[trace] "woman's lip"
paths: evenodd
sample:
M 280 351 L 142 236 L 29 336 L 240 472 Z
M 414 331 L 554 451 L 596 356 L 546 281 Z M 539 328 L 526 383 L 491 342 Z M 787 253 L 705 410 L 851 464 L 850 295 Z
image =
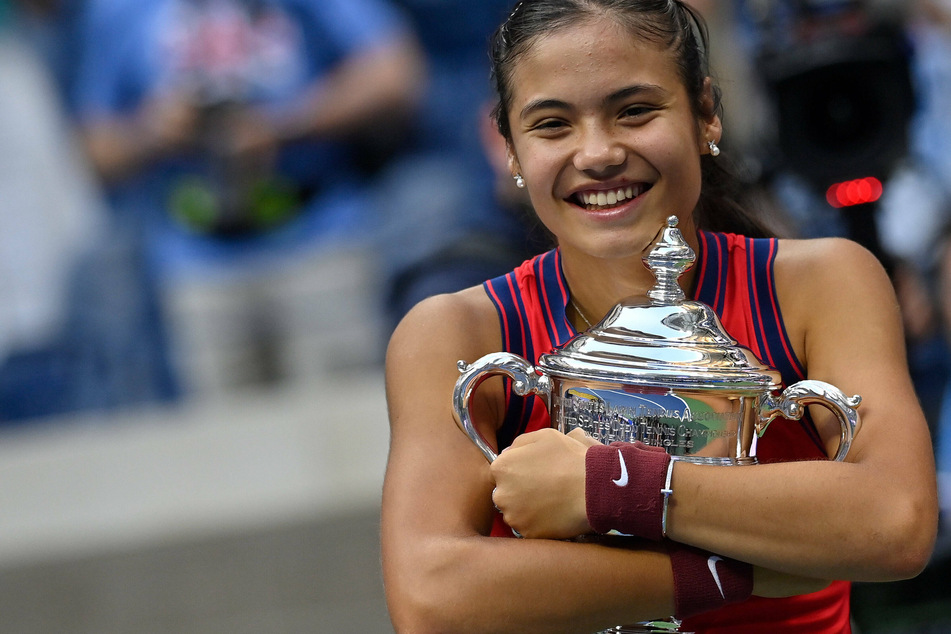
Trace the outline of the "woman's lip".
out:
M 627 199 L 613 206 L 603 207 L 596 207 L 579 205 L 572 203 L 582 214 L 589 218 L 604 221 L 609 221 L 621 217 L 627 216 L 634 208 L 639 207 L 642 200 L 640 195 L 638 197 Z

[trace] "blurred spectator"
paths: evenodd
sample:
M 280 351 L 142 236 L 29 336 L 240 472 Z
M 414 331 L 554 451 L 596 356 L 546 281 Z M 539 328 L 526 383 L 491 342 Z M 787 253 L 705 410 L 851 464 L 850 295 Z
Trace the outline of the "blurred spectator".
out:
M 946 526 L 951 513 L 951 379 L 946 384 L 936 432 L 936 458 L 939 483 L 940 507 L 944 516 Z M 951 230 L 946 231 L 938 252 L 936 283 L 935 288 L 940 313 L 947 341 L 951 341 Z
M 943 212 L 934 219 L 934 224 L 944 222 L 944 232 L 934 232 L 918 243 L 922 246 L 918 260 L 934 259 L 934 292 L 943 326 L 946 345 L 951 346 L 951 228 L 951 161 L 945 149 L 951 141 L 951 124 L 948 120 L 948 114 L 951 110 L 951 3 L 947 0 L 917 0 L 917 15 L 911 26 L 917 49 L 916 78 L 922 94 L 922 105 L 913 139 L 913 147 L 923 166 L 928 169 L 928 184 Z M 951 513 L 951 378 L 946 384 L 936 431 L 936 452 L 940 500 L 946 535 L 948 518 Z
M 75 75 L 75 60 L 77 52 L 76 28 L 84 0 L 10 0 L 16 9 L 16 30 L 23 39 L 28 42 L 44 62 L 52 79 L 59 89 L 61 101 L 67 99 L 71 91 L 71 82 Z
M 82 335 L 92 335 L 73 302 L 81 272 L 96 241 L 102 240 L 104 215 L 98 191 L 78 148 L 65 115 L 55 81 L 37 44 L 22 28 L 28 8 L 24 3 L 10 3 L 0 2 L 0 126 L 0 216 L 3 220 L 0 235 L 0 422 L 6 423 L 75 410 L 95 400 L 75 378 L 94 364 L 95 338 L 84 340 Z
M 206 282 L 210 290 L 235 281 L 258 288 L 233 299 L 257 304 L 253 311 L 264 319 L 281 311 L 272 275 L 333 242 L 366 240 L 375 229 L 366 171 L 378 168 L 406 134 L 405 118 L 415 105 L 423 70 L 412 34 L 387 0 L 90 0 L 85 3 L 79 27 L 79 67 L 73 85 L 73 98 L 88 154 L 105 184 L 118 221 L 138 236 L 149 268 L 158 280 L 152 294 L 173 295 L 179 285 Z M 252 323 L 243 326 L 251 340 L 269 328 Z M 218 319 L 214 314 L 198 314 L 192 322 Z
M 884 248 L 900 262 L 896 283 L 905 316 L 914 315 L 910 322 L 906 316 L 909 339 L 909 358 L 917 389 L 933 428 L 941 469 L 948 470 L 949 417 L 948 386 L 951 376 L 951 332 L 947 325 L 951 314 L 948 310 L 947 229 L 951 216 L 951 163 L 945 149 L 951 142 L 951 126 L 947 116 L 951 108 L 951 3 L 944 0 L 918 0 L 909 7 L 908 33 L 914 48 L 912 67 L 918 105 L 911 126 L 909 152 L 906 160 L 892 181 L 883 201 L 880 228 Z M 923 302 L 909 302 L 908 286 L 923 289 L 909 296 L 929 298 L 932 319 L 924 318 L 929 312 Z M 951 480 L 942 486 L 946 509 Z M 928 321 L 932 323 L 926 328 L 914 328 Z M 909 285 L 909 279 L 919 280 Z
M 488 43 L 491 35 L 515 4 L 510 0 L 396 0 L 412 19 L 428 57 L 429 81 L 415 126 L 414 143 L 387 174 L 380 197 L 388 215 L 380 250 L 386 271 L 385 298 L 391 327 L 418 301 L 432 294 L 455 291 L 481 282 L 513 269 L 531 252 L 532 229 L 520 197 L 511 198 L 510 176 L 504 168 L 501 176 L 488 161 L 485 132 L 490 122 L 490 110 L 494 97 L 489 75 Z
M 894 262 L 892 277 L 902 314 L 911 373 L 921 405 L 927 419 L 933 440 L 937 440 L 940 412 L 947 384 L 951 375 L 951 354 L 941 312 L 943 299 L 936 292 L 939 288 L 933 276 L 938 269 L 936 259 L 925 270 L 916 262 L 897 258 Z
M 414 101 L 419 73 L 414 45 L 391 9 L 375 0 L 89 0 L 83 16 L 80 65 L 75 83 L 75 100 L 89 153 L 121 212 L 146 223 L 165 265 L 174 267 L 178 250 L 217 248 L 218 255 L 235 257 L 268 245 L 269 230 L 279 226 L 285 239 L 310 239 L 334 220 L 348 222 L 353 208 L 342 210 L 326 196 L 354 186 L 349 195 L 360 197 L 359 149 L 347 143 L 370 128 L 385 135 Z M 249 241 L 207 240 L 207 236 L 253 238 Z
M 951 141 L 951 122 L 947 119 L 951 108 L 951 2 L 944 0 L 915 0 L 908 30 L 914 48 L 912 67 L 918 105 L 911 130 L 910 154 L 907 167 L 896 180 L 886 204 L 881 231 L 886 246 L 890 251 L 924 269 L 931 266 L 942 228 L 951 217 L 951 160 L 946 149 Z

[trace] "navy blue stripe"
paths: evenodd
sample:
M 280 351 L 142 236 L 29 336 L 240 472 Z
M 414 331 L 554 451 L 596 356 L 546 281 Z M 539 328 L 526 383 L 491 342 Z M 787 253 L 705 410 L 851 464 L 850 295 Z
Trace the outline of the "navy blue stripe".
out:
M 544 283 L 547 294 L 548 303 L 551 313 L 551 321 L 556 336 L 552 338 L 553 346 L 560 347 L 566 344 L 576 334 L 566 318 L 565 310 L 568 301 L 566 284 L 563 280 L 563 275 L 560 264 L 560 254 L 556 251 L 551 251 L 545 259 L 544 270 L 545 274 Z
M 801 379 L 800 368 L 796 359 L 790 355 L 792 349 L 780 315 L 773 281 L 774 267 L 778 246 L 774 238 L 751 241 L 755 253 L 754 260 L 757 271 L 757 289 L 762 320 L 762 336 L 769 351 L 775 368 L 779 371 L 787 385 Z
M 767 239 L 751 241 L 754 252 L 754 262 L 758 272 L 756 277 L 763 333 L 763 338 L 769 350 L 775 367 L 785 379 L 790 369 L 789 361 L 784 349 L 779 329 L 778 316 L 774 307 L 775 294 L 772 282 L 773 265 L 775 258 L 775 240 Z
M 553 252 L 549 252 L 535 261 L 534 266 L 536 289 L 539 301 L 539 305 L 543 311 L 547 310 L 548 305 L 546 299 L 550 300 L 550 295 L 546 295 L 549 291 L 547 284 L 547 279 L 550 267 L 546 265 Z M 549 319 L 546 314 L 544 320 L 550 341 L 555 342 L 558 340 L 556 329 L 553 323 L 554 319 Z M 529 360 L 534 362 L 534 359 Z
M 702 279 L 697 281 L 697 300 L 711 307 L 718 315 L 722 315 L 726 285 L 725 273 L 726 269 L 724 265 L 726 248 L 721 241 L 722 235 L 704 232 L 700 243 L 701 247 L 696 265 L 703 274 Z
M 761 303 L 766 296 L 758 285 L 758 278 L 764 277 L 756 266 L 755 241 L 749 238 L 745 238 L 746 247 L 747 281 L 751 304 L 751 316 L 754 336 L 757 346 L 761 353 L 762 361 L 772 366 L 770 356 L 772 352 L 768 347 L 761 324 L 762 312 Z
M 487 294 L 496 306 L 500 320 L 499 324 L 503 335 L 503 350 L 523 357 L 531 362 L 534 361 L 534 345 L 529 327 L 523 298 L 518 288 L 516 275 L 514 271 L 484 283 L 499 297 L 497 302 L 491 291 Z M 504 378 L 504 388 L 509 395 L 508 404 L 503 422 L 496 435 L 497 444 L 500 451 L 511 444 L 517 436 L 524 432 L 533 410 L 536 399 L 521 397 L 513 393 L 510 379 Z M 508 335 L 505 335 L 506 321 L 508 325 Z
M 780 373 L 783 384 L 788 386 L 800 380 L 804 375 L 802 367 L 792 351 L 793 349 L 779 311 L 778 299 L 775 294 L 774 264 L 778 251 L 778 242 L 774 239 L 748 240 L 748 250 L 752 253 L 750 266 L 755 266 L 755 275 L 758 305 L 754 307 L 762 321 L 762 326 L 754 314 L 754 323 L 757 334 L 766 345 L 760 349 L 769 351 L 769 359 L 776 370 Z M 798 421 L 799 425 L 820 450 L 826 451 L 810 415 L 807 410 L 805 415 Z
M 514 282 L 514 272 L 487 281 L 483 284 L 490 299 L 495 306 L 499 317 L 500 332 L 503 339 L 502 344 L 504 350 L 520 351 L 523 346 L 517 311 L 514 299 L 509 286 L 510 281 Z M 508 323 L 508 332 L 506 332 L 506 323 Z
M 707 289 L 706 281 L 708 273 L 704 266 L 705 260 L 710 256 L 711 252 L 706 245 L 705 232 L 698 232 L 698 245 L 697 258 L 695 266 L 697 276 L 694 282 L 694 291 L 690 296 L 695 300 L 711 305 L 709 301 L 705 301 L 705 298 L 709 297 L 709 293 Z
M 719 284 L 714 291 L 718 293 L 716 297 L 716 305 L 721 314 L 725 309 L 727 295 L 729 260 L 730 256 L 728 242 L 728 238 L 722 233 L 713 234 L 718 246 L 718 255 L 717 259 Z

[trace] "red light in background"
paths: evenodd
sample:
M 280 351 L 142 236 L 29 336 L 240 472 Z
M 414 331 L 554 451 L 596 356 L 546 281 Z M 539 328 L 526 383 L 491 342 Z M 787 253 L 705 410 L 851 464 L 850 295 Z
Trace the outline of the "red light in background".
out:
M 830 205 L 836 208 L 840 208 L 876 202 L 883 196 L 883 184 L 879 179 L 872 177 L 854 180 L 833 185 L 828 189 L 826 197 Z

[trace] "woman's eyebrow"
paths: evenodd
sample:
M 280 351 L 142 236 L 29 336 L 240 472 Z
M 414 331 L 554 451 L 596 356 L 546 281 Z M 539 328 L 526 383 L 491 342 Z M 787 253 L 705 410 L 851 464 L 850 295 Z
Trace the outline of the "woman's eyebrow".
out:
M 609 105 L 641 94 L 650 93 L 657 95 L 665 94 L 666 92 L 662 87 L 654 84 L 637 84 L 620 89 L 606 96 L 602 101 L 602 105 Z M 548 109 L 563 110 L 569 110 L 573 107 L 568 103 L 559 99 L 547 98 L 540 98 L 529 102 L 520 112 L 520 118 L 524 119 L 535 111 Z
M 666 90 L 661 86 L 654 84 L 636 84 L 621 89 L 607 96 L 603 101 L 603 105 L 607 105 L 618 101 L 622 101 L 632 97 L 647 93 L 658 96 L 666 94 Z
M 544 98 L 531 101 L 520 111 L 520 118 L 524 119 L 536 111 L 549 109 L 566 110 L 570 109 L 572 107 L 566 102 L 555 99 L 547 99 Z

